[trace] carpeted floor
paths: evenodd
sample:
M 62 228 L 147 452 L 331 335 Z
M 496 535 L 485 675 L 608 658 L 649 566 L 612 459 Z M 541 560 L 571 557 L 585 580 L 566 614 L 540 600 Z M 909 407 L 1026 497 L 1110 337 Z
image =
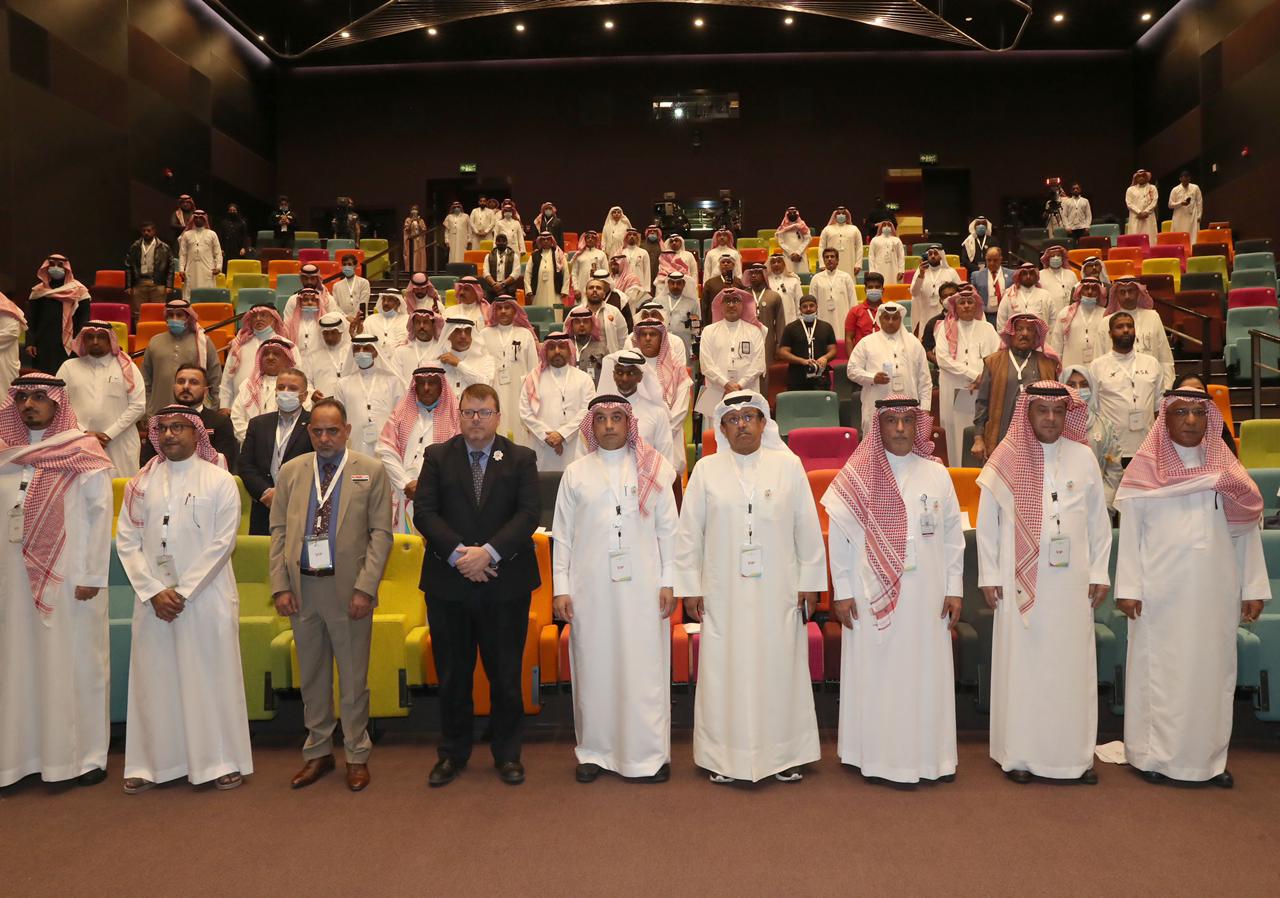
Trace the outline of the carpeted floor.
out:
M 824 736 L 824 757 L 800 783 L 714 786 L 692 764 L 689 732 L 675 734 L 673 777 L 666 785 L 640 785 L 605 776 L 588 787 L 574 783 L 571 734 L 534 733 L 524 752 L 529 781 L 519 788 L 500 784 L 481 746 L 461 779 L 444 789 L 427 790 L 424 778 L 435 757 L 432 743 L 392 732 L 384 737 L 371 756 L 372 786 L 359 796 L 346 791 L 341 768 L 309 789 L 293 792 L 287 782 L 300 763 L 297 746 L 278 739 L 255 747 L 256 773 L 237 791 L 222 793 L 178 783 L 131 798 L 120 793 L 121 755 L 113 750 L 109 781 L 93 788 L 52 787 L 31 779 L 0 793 L 0 895 L 235 896 L 688 895 L 1193 895 L 1274 896 L 1280 893 L 1280 856 L 1274 845 L 1280 797 L 1280 752 L 1273 743 L 1232 747 L 1236 789 L 1151 787 L 1126 768 L 1098 763 L 1100 785 L 1011 784 L 987 758 L 985 740 L 962 740 L 957 782 L 905 790 L 869 784 L 837 762 L 831 733 Z

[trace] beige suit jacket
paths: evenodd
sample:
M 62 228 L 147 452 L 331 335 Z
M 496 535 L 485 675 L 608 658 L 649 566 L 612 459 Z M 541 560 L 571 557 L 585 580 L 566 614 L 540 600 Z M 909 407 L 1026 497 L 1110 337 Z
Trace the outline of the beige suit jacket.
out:
M 348 459 L 343 470 L 337 515 L 334 565 L 337 595 L 344 596 L 358 590 L 376 599 L 379 585 L 392 547 L 391 489 L 384 468 L 377 460 L 347 448 Z M 300 561 L 304 537 L 310 522 L 305 519 L 314 481 L 313 468 L 314 453 L 308 453 L 291 460 L 281 467 L 271 508 L 270 578 L 273 595 L 290 591 L 299 596 L 301 588 Z

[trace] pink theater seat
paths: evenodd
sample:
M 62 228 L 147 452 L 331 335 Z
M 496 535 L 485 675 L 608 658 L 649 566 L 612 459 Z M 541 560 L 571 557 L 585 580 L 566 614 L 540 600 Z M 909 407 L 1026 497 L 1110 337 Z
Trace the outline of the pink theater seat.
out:
M 1186 267 L 1187 248 L 1180 244 L 1159 244 L 1150 248 L 1149 258 L 1178 258 L 1181 270 L 1185 273 Z
M 1150 239 L 1148 234 L 1123 234 L 1118 237 L 1116 246 L 1121 247 L 1138 247 L 1142 249 L 1144 258 L 1150 255 Z
M 302 249 L 297 251 L 297 259 L 300 263 L 304 264 L 308 262 L 316 263 L 329 261 L 329 255 L 327 250 L 319 248 Z
M 1229 309 L 1260 306 L 1265 307 L 1275 307 L 1277 303 L 1277 291 L 1268 287 L 1253 287 L 1251 288 L 1238 288 L 1228 291 L 1227 305 Z
M 113 322 L 121 322 L 128 326 L 131 322 L 131 307 L 125 303 L 103 302 L 91 302 L 90 309 L 90 319 Z
M 806 471 L 841 469 L 858 445 L 858 434 L 856 429 L 843 427 L 820 427 L 818 428 L 796 428 L 788 433 L 788 447 L 801 459 Z

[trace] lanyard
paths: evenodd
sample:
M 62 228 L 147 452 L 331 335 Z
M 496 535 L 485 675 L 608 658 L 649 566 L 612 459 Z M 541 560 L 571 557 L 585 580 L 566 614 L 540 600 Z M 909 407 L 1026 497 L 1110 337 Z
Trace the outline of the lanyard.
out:
M 339 481 L 343 470 L 349 458 L 349 454 L 345 453 L 343 459 L 334 473 L 327 490 L 321 491 L 321 484 L 318 460 L 318 455 L 313 455 L 313 468 L 314 482 L 317 499 L 317 516 L 319 515 L 319 511 L 329 499 Z
M 1050 491 L 1050 497 L 1053 504 L 1052 516 L 1056 524 L 1058 535 L 1061 536 L 1061 521 L 1059 497 L 1057 482 L 1061 461 L 1060 455 L 1055 461 L 1052 473 L 1046 465 L 1044 469 L 1044 476 Z
M 737 470 L 737 474 L 740 486 L 747 499 L 747 512 L 746 516 L 747 538 L 748 545 L 753 544 L 753 532 L 754 518 L 753 511 L 754 499 L 757 489 L 756 485 L 753 481 L 748 491 L 747 483 L 743 478 L 741 470 Z
M 1009 356 L 1011 364 L 1014 366 L 1017 372 L 1019 385 L 1021 385 L 1022 378 L 1024 369 L 1029 363 L 1031 359 L 1031 355 L 1029 353 L 1026 360 L 1019 364 L 1015 355 L 1011 352 Z
M 282 460 L 283 455 L 299 420 L 301 416 L 300 410 L 294 414 L 293 422 L 289 426 L 287 431 L 282 432 L 278 423 L 277 428 L 276 443 L 273 453 L 273 467 L 277 472 Z M 279 419 L 281 421 L 285 420 L 282 414 Z
M 22 479 L 19 485 L 19 491 L 17 499 L 14 506 L 15 509 L 24 509 L 27 495 L 27 489 L 34 472 L 34 467 L 30 466 L 24 466 Z
M 808 355 L 811 360 L 815 358 L 815 349 L 816 319 L 812 325 L 809 324 L 800 319 L 805 334 L 808 347 Z
M 162 518 L 161 533 L 161 553 L 166 554 L 170 523 L 173 516 L 171 486 L 171 476 L 167 463 L 160 466 L 162 475 L 161 479 L 162 495 L 162 501 L 165 507 L 165 513 Z M 186 506 L 192 500 L 192 495 L 189 490 L 182 505 Z M 197 527 L 199 527 L 199 521 L 195 521 Z

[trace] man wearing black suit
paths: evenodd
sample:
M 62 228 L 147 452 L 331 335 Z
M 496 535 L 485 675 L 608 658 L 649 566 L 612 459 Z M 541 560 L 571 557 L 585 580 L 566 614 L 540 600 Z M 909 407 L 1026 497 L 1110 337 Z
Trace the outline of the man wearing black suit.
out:
M 427 543 L 420 587 L 425 593 L 434 658 L 440 682 L 442 740 L 428 784 L 440 787 L 452 781 L 468 762 L 473 743 L 473 675 L 477 647 L 490 683 L 492 753 L 502 781 L 515 786 L 525 780 L 520 760 L 523 719 L 521 672 L 531 593 L 541 584 L 531 537 L 541 516 L 535 453 L 497 435 L 501 422 L 498 395 L 488 384 L 473 384 L 463 391 L 460 402 L 461 433 L 448 441 L 427 447 L 414 501 L 414 524 Z
M 276 411 L 253 417 L 248 423 L 238 465 L 238 472 L 251 499 L 249 534 L 270 535 L 270 510 L 275 490 L 275 482 L 281 466 L 293 458 L 313 451 L 307 429 L 310 413 L 300 406 L 307 391 L 307 377 L 300 370 L 291 368 L 281 372 L 276 379 Z
M 235 473 L 240 449 L 229 417 L 218 410 L 205 406 L 208 389 L 207 373 L 204 368 L 196 365 L 181 365 L 175 372 L 172 390 L 175 403 L 189 407 L 199 414 L 208 432 L 213 449 L 222 454 L 226 461 L 228 470 Z M 143 439 L 139 463 L 144 465 L 158 453 L 148 439 Z

